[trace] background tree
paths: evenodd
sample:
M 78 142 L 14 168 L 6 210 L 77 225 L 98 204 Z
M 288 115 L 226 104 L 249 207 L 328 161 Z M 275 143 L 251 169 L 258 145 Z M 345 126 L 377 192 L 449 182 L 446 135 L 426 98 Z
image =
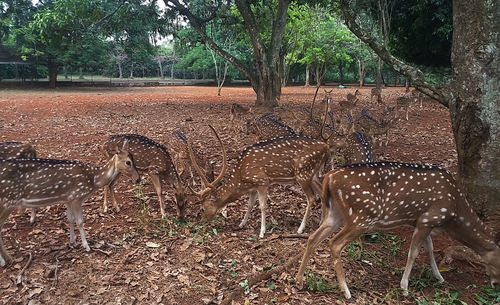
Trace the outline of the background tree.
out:
M 451 58 L 453 78 L 449 85 L 441 86 L 428 83 L 422 71 L 393 56 L 384 45 L 358 24 L 355 13 L 346 0 L 340 0 L 341 10 L 348 26 L 354 34 L 366 43 L 389 65 L 410 79 L 414 85 L 449 108 L 452 125 L 457 148 L 459 177 L 466 189 L 469 198 L 478 213 L 492 223 L 498 233 L 500 229 L 500 211 L 498 199 L 500 195 L 500 164 L 497 159 L 500 154 L 500 114 L 498 100 L 500 100 L 499 76 L 500 54 L 497 48 L 490 47 L 500 45 L 500 36 L 496 35 L 500 26 L 500 3 L 482 0 L 473 5 L 463 0 L 453 0 L 453 40 Z

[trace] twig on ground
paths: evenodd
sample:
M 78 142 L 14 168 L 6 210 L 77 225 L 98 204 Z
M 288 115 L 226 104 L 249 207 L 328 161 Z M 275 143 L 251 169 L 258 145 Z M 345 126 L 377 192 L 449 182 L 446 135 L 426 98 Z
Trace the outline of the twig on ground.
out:
M 18 286 L 22 284 L 22 281 L 23 275 L 25 271 L 28 267 L 30 264 L 32 260 L 32 254 L 30 251 L 28 260 L 24 267 L 22 268 L 16 278 L 16 285 L 18 285 Z

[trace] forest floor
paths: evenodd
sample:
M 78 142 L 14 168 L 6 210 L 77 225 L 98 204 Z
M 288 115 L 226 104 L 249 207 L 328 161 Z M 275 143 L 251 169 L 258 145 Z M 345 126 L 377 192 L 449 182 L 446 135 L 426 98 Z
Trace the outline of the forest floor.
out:
M 112 208 L 105 214 L 102 209 L 103 191 L 96 192 L 84 205 L 85 226 L 91 250 L 87 253 L 80 245 L 70 246 L 64 205 L 55 205 L 50 210 L 38 209 L 36 223 L 30 225 L 28 213 L 13 212 L 1 232 L 6 246 L 15 261 L 9 268 L 0 268 L 0 304 L 217 304 L 232 297 L 232 304 L 434 304 L 459 304 L 458 300 L 471 304 L 494 304 L 498 294 L 487 288 L 487 276 L 482 265 L 456 259 L 442 264 L 441 269 L 446 282 L 441 285 L 432 277 L 426 253 L 422 250 L 411 276 L 409 297 L 403 296 L 399 285 L 412 232 L 412 228 L 402 228 L 386 233 L 378 232 L 370 234 L 347 246 L 343 253 L 344 268 L 353 299 L 345 300 L 338 287 L 327 244 L 323 242 L 314 253 L 308 265 L 305 289 L 297 289 L 293 281 L 298 264 L 254 285 L 248 285 L 248 281 L 265 271 L 277 268 L 302 251 L 308 234 L 318 227 L 321 207 L 315 206 L 303 236 L 295 234 L 302 218 L 306 200 L 299 186 L 276 186 L 271 189 L 267 216 L 269 226 L 265 238 L 259 240 L 260 212 L 255 208 L 246 228 L 239 229 L 238 225 L 246 210 L 247 196 L 227 206 L 227 217 L 220 215 L 210 224 L 200 223 L 200 204 L 192 197 L 184 221 L 175 220 L 175 207 L 171 200 L 167 201 L 167 219 L 161 219 L 157 197 L 148 179 L 142 188 L 133 187 L 131 180 L 124 176 L 116 186 L 117 199 L 121 202 L 121 211 L 117 212 Z M 215 162 L 216 174 L 220 169 L 221 159 L 220 147 L 207 125 L 212 124 L 218 131 L 228 151 L 229 163 L 233 165 L 240 151 L 256 141 L 255 136 L 245 134 L 231 124 L 228 118 L 230 104 L 236 102 L 251 106 L 256 97 L 249 87 L 224 87 L 221 96 L 216 96 L 216 87 L 173 86 L 168 87 L 114 88 L 0 89 L 0 141 L 21 141 L 33 144 L 42 158 L 73 159 L 100 164 L 106 162 L 99 148 L 109 136 L 118 133 L 135 133 L 144 135 L 169 147 L 175 130 L 179 129 L 200 148 L 207 158 Z M 390 133 L 389 144 L 376 150 L 378 159 L 441 165 L 456 175 L 457 157 L 447 109 L 434 101 L 425 99 L 422 109 L 413 104 L 408 121 L 402 119 Z M 283 89 L 281 104 L 275 111 L 285 122 L 294 125 L 290 112 L 299 113 L 301 107 L 310 105 L 316 88 L 288 87 Z M 443 259 L 445 248 L 459 244 L 445 235 L 434 235 L 435 256 L 439 264 Z M 356 113 L 367 107 L 377 117 L 382 107 L 369 101 L 369 88 L 364 88 Z M 396 97 L 403 95 L 405 89 L 391 88 L 382 92 L 385 103 L 394 104 Z M 334 89 L 334 101 L 338 101 L 357 88 Z M 168 186 L 166 192 L 171 199 L 172 191 Z M 232 292 L 240 290 L 241 294 L 231 296 Z

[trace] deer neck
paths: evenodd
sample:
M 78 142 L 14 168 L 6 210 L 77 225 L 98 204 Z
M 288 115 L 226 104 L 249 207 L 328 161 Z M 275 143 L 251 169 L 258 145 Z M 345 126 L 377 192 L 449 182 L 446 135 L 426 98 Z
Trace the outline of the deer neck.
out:
M 228 204 L 236 200 L 243 195 L 246 191 L 246 189 L 242 188 L 242 184 L 237 178 L 236 180 L 232 174 L 231 176 L 222 186 L 215 190 L 215 200 L 214 204 L 218 210 L 222 209 Z
M 102 166 L 97 168 L 94 177 L 94 185 L 99 188 L 109 184 L 116 178 L 119 173 L 119 171 L 116 167 L 116 155 L 114 155 L 106 164 Z
M 452 231 L 451 235 L 460 242 L 472 249 L 482 257 L 493 251 L 499 251 L 500 249 L 495 243 L 492 233 L 471 209 L 467 211 L 467 216 L 463 216 L 463 214 L 457 217 L 454 223 L 448 231 Z

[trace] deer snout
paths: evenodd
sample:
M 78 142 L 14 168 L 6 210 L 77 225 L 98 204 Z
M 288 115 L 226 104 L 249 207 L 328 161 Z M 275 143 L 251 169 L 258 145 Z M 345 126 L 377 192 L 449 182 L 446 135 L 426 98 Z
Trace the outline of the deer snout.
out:
M 490 283 L 491 283 L 492 288 L 496 289 L 500 289 L 500 284 L 497 280 L 493 280 L 493 278 Z

